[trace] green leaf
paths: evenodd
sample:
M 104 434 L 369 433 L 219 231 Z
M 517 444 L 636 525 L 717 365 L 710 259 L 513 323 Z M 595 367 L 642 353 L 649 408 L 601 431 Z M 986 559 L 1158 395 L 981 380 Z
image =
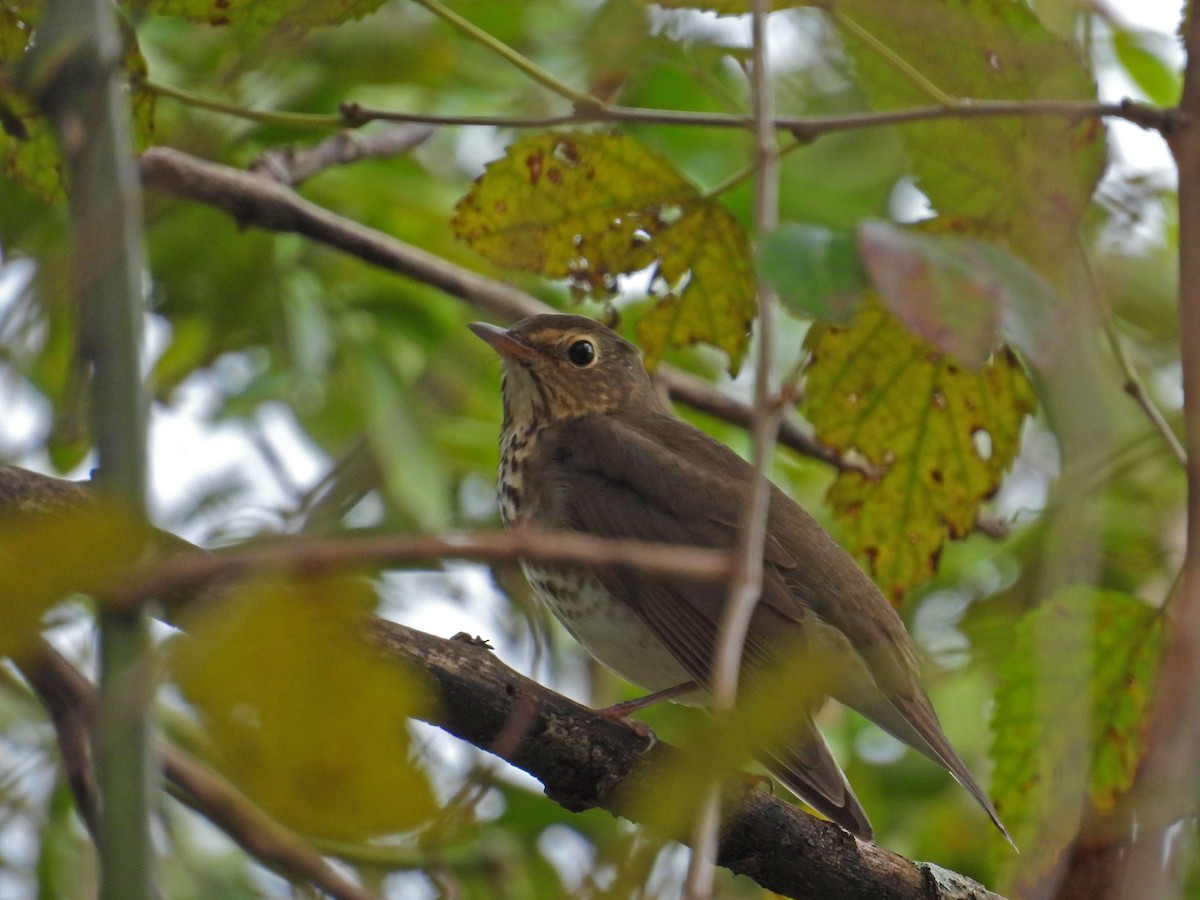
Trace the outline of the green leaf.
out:
M 1049 116 L 949 119 L 908 124 L 898 131 L 921 187 L 941 216 L 959 230 L 1004 243 L 1042 272 L 1054 273 L 1076 249 L 1076 230 L 1106 161 L 1103 125 L 1092 119 L 1076 122 Z M 1096 99 L 1095 84 L 1074 46 L 1048 32 L 1025 3 L 1002 0 L 836 0 L 833 19 L 854 62 L 858 80 L 874 109 L 936 105 L 938 98 L 918 77 L 953 98 L 1002 99 Z
M 404 384 L 392 364 L 375 343 L 363 342 L 358 345 L 359 355 L 351 364 L 364 407 L 367 434 L 383 488 L 389 500 L 421 529 L 434 530 L 445 527 L 450 518 L 452 491 L 445 461 L 432 441 L 428 428 L 421 428 L 416 416 L 410 386 Z M 413 348 L 397 338 L 397 356 L 406 348 L 411 359 Z
M 1182 89 L 1182 77 L 1180 72 L 1154 53 L 1151 45 L 1154 35 L 1123 29 L 1113 31 L 1113 48 L 1118 60 L 1128 74 L 1151 102 L 1164 107 L 1170 107 L 1178 104 Z
M 1083 810 L 1079 801 L 1086 795 L 1095 811 L 1107 812 L 1130 787 L 1144 751 L 1146 715 L 1153 692 L 1160 650 L 1162 618 L 1154 608 L 1130 594 L 1087 587 L 1067 588 L 1023 617 L 1016 627 L 1011 651 L 1002 662 L 993 723 L 995 768 L 992 791 L 998 809 L 1026 857 L 1021 863 L 1028 873 L 1046 872 L 1072 837 Z
M 705 197 L 679 173 L 670 160 L 622 134 L 573 132 L 538 134 L 510 145 L 504 158 L 493 162 L 457 205 L 452 224 L 457 236 L 496 264 L 569 281 L 577 293 L 606 299 L 616 291 L 618 277 L 654 267 L 656 274 L 652 288 L 659 302 L 639 323 L 639 336 L 651 367 L 665 350 L 703 341 L 725 350 L 735 371 L 745 352 L 750 324 L 755 314 L 755 283 L 748 240 L 739 224 L 719 203 Z
M 0 91 L 0 167 L 6 177 L 14 179 L 45 200 L 61 199 L 62 194 L 61 172 L 56 142 L 48 123 L 22 96 L 10 91 Z
M 806 372 L 806 413 L 821 442 L 843 453 L 854 449 L 882 472 L 875 478 L 853 470 L 840 472 L 828 494 L 840 535 L 892 600 L 897 603 L 907 589 L 933 576 L 945 540 L 964 536 L 971 529 L 982 501 L 993 494 L 1018 451 L 1023 420 L 1037 405 L 1032 389 L 1016 357 L 1005 348 L 976 373 L 968 370 L 910 332 L 876 302 L 868 303 L 848 327 L 818 326 L 805 339 L 811 356 Z
M 416 672 L 372 650 L 363 630 L 363 620 L 376 601 L 367 581 L 348 577 L 291 582 L 256 581 L 231 591 L 176 643 L 170 662 L 185 696 L 201 711 L 211 746 L 212 762 L 270 814 L 308 834 L 340 841 L 410 830 L 426 820 L 435 807 L 425 774 L 413 762 L 407 719 L 429 709 L 429 689 Z
M 229 25 L 245 31 L 261 31 L 281 24 L 290 30 L 303 30 L 318 26 L 332 25 L 360 18 L 373 12 L 382 5 L 383 0 L 152 0 L 145 7 L 146 11 L 162 15 L 175 16 L 212 25 Z
M 866 286 L 866 275 L 851 231 L 838 231 L 806 223 L 786 223 L 762 237 L 758 254 L 758 270 L 762 278 L 774 288 L 783 304 L 799 314 L 819 320 L 843 324 L 851 319 L 861 305 L 861 289 Z
M 750 0 L 642 0 L 642 2 L 649 3 L 669 9 L 691 9 L 715 12 L 719 15 L 744 15 L 750 12 L 751 5 Z M 770 9 L 775 10 L 814 5 L 813 0 L 772 0 Z
M 64 199 L 61 164 L 56 138 L 48 121 L 27 97 L 19 91 L 0 87 L 0 169 L 6 177 L 15 179 L 45 201 L 58 201 Z M 147 74 L 147 65 L 139 47 L 135 31 L 120 19 L 122 39 L 125 47 L 121 65 L 134 82 L 129 94 L 133 127 L 132 136 L 138 150 L 152 143 L 156 96 L 137 85 Z M 38 4 L 15 3 L 0 7 L 0 66 L 8 66 L 15 70 L 36 37 L 35 28 L 41 11 Z
M 872 284 L 889 308 L 911 331 L 971 368 L 979 369 L 1004 340 L 1041 365 L 1048 365 L 1065 333 L 1053 319 L 1061 304 L 1051 287 L 1022 261 L 998 247 L 958 235 L 927 234 L 882 222 L 868 221 L 858 227 L 859 247 Z

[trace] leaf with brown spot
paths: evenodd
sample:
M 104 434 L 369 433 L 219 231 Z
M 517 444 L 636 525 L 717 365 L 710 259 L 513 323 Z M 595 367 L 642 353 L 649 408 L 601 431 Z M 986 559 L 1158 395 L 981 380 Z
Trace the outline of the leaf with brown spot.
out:
M 719 203 L 702 195 L 666 157 L 620 133 L 556 132 L 532 136 L 510 145 L 504 158 L 493 162 L 457 205 L 452 225 L 458 237 L 496 264 L 569 281 L 575 292 L 605 299 L 616 291 L 619 277 L 654 267 L 652 290 L 659 302 L 639 323 L 638 332 L 650 366 L 668 349 L 706 341 L 725 351 L 735 372 L 744 354 L 755 311 L 755 280 L 748 239 L 737 220 Z
M 840 535 L 894 603 L 909 589 L 933 576 L 945 540 L 968 534 L 982 501 L 994 493 L 1017 452 L 1023 420 L 1036 408 L 1035 396 L 1021 366 L 1011 351 L 1003 349 L 974 373 L 914 335 L 874 300 L 868 303 L 848 327 L 814 327 L 805 343 L 812 355 L 806 370 L 806 412 L 820 441 L 842 452 L 854 449 L 884 473 L 875 479 L 856 471 L 842 471 L 828 493 Z
M 377 10 L 384 0 L 150 0 L 146 8 L 150 12 L 162 15 L 177 16 L 215 26 L 233 26 L 244 31 L 262 31 L 279 26 L 294 30 L 337 24 L 358 19 Z

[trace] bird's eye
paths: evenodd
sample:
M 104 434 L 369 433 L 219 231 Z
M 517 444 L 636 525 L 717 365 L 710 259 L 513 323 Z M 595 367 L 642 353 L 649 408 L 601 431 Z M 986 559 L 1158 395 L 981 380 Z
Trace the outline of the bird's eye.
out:
M 570 362 L 574 365 L 581 368 L 587 367 L 595 361 L 596 353 L 594 345 L 589 340 L 577 340 L 568 347 L 567 355 Z

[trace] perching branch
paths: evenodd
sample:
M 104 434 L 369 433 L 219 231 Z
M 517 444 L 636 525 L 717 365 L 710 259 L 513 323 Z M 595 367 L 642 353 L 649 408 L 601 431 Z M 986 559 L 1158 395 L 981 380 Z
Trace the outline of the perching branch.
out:
M 428 721 L 531 774 L 543 784 L 547 796 L 573 812 L 599 807 L 621 816 L 631 816 L 631 798 L 680 765 L 682 751 L 662 741 L 650 744 L 624 723 L 596 713 L 529 680 L 500 662 L 490 651 L 473 643 L 438 638 L 383 620 L 371 620 L 372 639 L 390 653 L 420 666 L 436 683 L 442 707 Z M 947 900 L 964 897 L 999 900 L 998 896 L 972 880 L 929 864 L 913 862 L 871 843 L 859 841 L 837 826 L 804 813 L 800 809 L 761 790 L 747 790 L 727 807 L 716 862 L 786 897 L 831 900 Z M 512 722 L 521 721 L 520 739 L 514 740 Z
M 418 665 L 436 684 L 440 705 L 426 720 L 476 746 L 493 753 L 541 780 L 549 797 L 572 811 L 600 807 L 619 815 L 631 815 L 629 798 L 680 763 L 681 751 L 663 742 L 652 743 L 627 725 L 579 705 L 527 679 L 498 661 L 487 649 L 468 642 L 440 639 L 378 618 L 368 620 L 368 640 L 406 665 Z M 989 900 L 1001 899 L 969 879 L 928 864 L 916 863 L 870 843 L 859 841 L 837 826 L 817 819 L 759 790 L 742 793 L 726 810 L 716 862 L 788 897 L 836 900 L 946 900 L 966 896 Z M 8 466 L 0 466 L 0 515 L 65 508 L 86 501 L 88 488 Z M 201 811 L 225 827 L 219 804 L 202 806 Z M 261 853 L 261 842 L 247 840 L 242 844 L 253 854 Z M 208 555 L 202 549 L 191 549 L 196 556 Z

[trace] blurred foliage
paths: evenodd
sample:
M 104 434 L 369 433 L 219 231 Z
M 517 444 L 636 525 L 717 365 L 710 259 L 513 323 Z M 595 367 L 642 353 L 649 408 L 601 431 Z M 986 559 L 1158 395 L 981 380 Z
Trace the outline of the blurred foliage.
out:
M 5 598 L 5 614 L 0 620 L 0 655 L 24 658 L 41 630 L 43 617 L 59 600 L 77 593 L 100 595 L 117 586 L 121 572 L 143 556 L 149 540 L 149 529 L 121 510 L 97 505 L 93 508 L 60 512 L 26 512 L 0 518 L 0 596 Z M 62 539 L 63 534 L 72 536 L 69 541 Z
M 1127 377 L 1111 359 L 1098 395 L 1040 358 L 1060 341 L 1104 345 L 1081 305 L 1105 315 L 1173 427 L 1179 427 L 1174 200 L 1158 180 L 1119 168 L 1093 193 L 1109 155 L 1104 127 L 1093 119 L 1014 117 L 935 120 L 782 141 L 779 231 L 760 243 L 749 237 L 751 140 L 741 129 L 635 124 L 555 131 L 445 126 L 411 153 L 326 169 L 298 188 L 305 198 L 456 264 L 513 282 L 556 307 L 609 316 L 648 352 L 745 397 L 746 379 L 727 380 L 748 350 L 754 265 L 794 315 L 777 318 L 778 379 L 802 377 L 802 406 L 820 438 L 881 470 L 871 478 L 779 452 L 772 476 L 865 559 L 933 660 L 925 679 L 951 739 L 977 773 L 995 763 L 997 794 L 1036 876 L 1055 843 L 1039 766 L 1074 772 L 1096 809 L 1112 802 L 1139 755 L 1138 728 L 1154 659 L 1152 606 L 1162 601 L 1178 568 L 1184 478 L 1145 418 L 1120 391 Z M 464 326 L 478 314 L 445 295 L 298 237 L 252 230 L 201 204 L 153 193 L 145 197 L 149 303 L 161 347 L 150 368 L 156 406 L 179 407 L 198 384 L 211 396 L 206 419 L 259 436 L 264 414 L 279 411 L 329 467 L 328 482 L 298 481 L 281 509 L 258 510 L 232 480 L 211 483 L 174 520 L 221 541 L 273 530 L 469 528 L 498 522 L 490 496 L 500 415 L 498 366 Z M 662 839 L 603 813 L 568 814 L 528 784 L 403 723 L 426 699 L 415 676 L 384 675 L 351 647 L 350 622 L 383 595 L 406 615 L 438 602 L 475 617 L 481 605 L 449 572 L 402 592 L 389 581 L 270 585 L 242 592 L 178 644 L 176 678 L 193 707 L 164 691 L 164 715 L 186 713 L 209 726 L 193 743 L 279 817 L 340 843 L 332 850 L 388 897 L 665 896 L 677 888 L 682 856 Z M 571 114 L 573 107 L 416 2 L 188 2 L 122 3 L 134 138 L 243 168 L 272 148 L 313 145 L 329 135 L 285 116 L 263 121 L 215 112 L 155 91 L 160 83 L 256 112 L 335 114 L 345 101 L 416 114 L 531 118 Z M 775 101 L 779 115 L 824 115 L 953 103 L 957 99 L 1094 99 L 1093 59 L 1106 62 L 1155 103 L 1173 103 L 1181 81 L 1168 35 L 1039 18 L 1019 0 L 840 0 L 826 4 L 776 3 Z M 24 450 L 64 473 L 87 463 L 87 376 L 77 354 L 67 224 L 55 146 L 20 78 L 41 4 L 10 0 L 0 8 L 0 391 L 18 386 L 44 409 Z M 743 115 L 748 107 L 745 0 L 664 3 L 452 0 L 453 11 L 571 88 L 626 106 Z M 967 873 L 1005 890 L 1013 860 L 964 792 L 943 772 L 833 704 L 819 721 L 886 847 Z M 28 896 L 86 897 L 95 877 L 90 848 L 54 760 L 51 732 L 13 681 L 0 694 L 0 833 L 35 851 L 5 856 L 3 873 Z M 141 541 L 105 513 L 5 530 L 0 539 L 8 614 L 0 638 L 12 653 L 44 622 L 81 621 L 84 611 L 52 606 L 66 592 L 100 588 L 99 574 Z M 165 885 L 173 897 L 284 895 L 288 887 L 174 801 L 163 801 Z M 614 700 L 632 692 L 606 675 L 583 677 L 575 647 L 541 640 L 513 604 L 485 623 L 558 686 Z M 1062 458 L 1053 423 L 1031 415 L 1054 377 L 1087 402 L 1109 437 L 1082 458 Z M 720 748 L 708 761 L 742 760 L 746 746 L 690 709 L 666 706 L 643 715 L 665 739 Z M 1091 584 L 1061 594 L 1057 572 L 1075 556 L 1095 559 Z M 744 454 L 745 432 L 685 408 L 679 412 Z M 979 514 L 1013 520 L 1012 535 L 997 542 L 971 531 Z M 1064 608 L 1083 622 L 1067 651 L 1049 653 Z M 720 896 L 764 896 L 750 882 L 721 874 Z M 1085 718 L 1057 714 L 1053 699 L 1092 698 Z M 1071 740 L 1030 750 L 1065 721 L 1083 722 Z M 1065 670 L 1071 687 L 1043 691 Z
M 993 755 L 997 762 L 993 790 L 998 808 L 1019 845 L 1028 849 L 1020 862 L 1023 880 L 1034 883 L 1051 868 L 1076 832 L 1087 798 L 1096 813 L 1108 813 L 1130 786 L 1144 747 L 1144 718 L 1153 690 L 1163 620 L 1149 604 L 1127 594 L 1076 587 L 1057 594 L 1018 623 L 1013 649 L 1000 668 Z
M 212 762 L 272 816 L 303 833 L 327 839 L 353 840 L 409 830 L 426 821 L 434 808 L 426 775 L 413 764 L 406 718 L 428 712 L 434 702 L 419 675 L 365 648 L 361 635 L 362 619 L 373 607 L 376 599 L 367 582 L 346 578 L 325 578 L 296 583 L 240 585 L 215 608 L 190 622 L 188 634 L 175 640 L 169 668 L 188 700 L 199 710 L 209 743 Z

